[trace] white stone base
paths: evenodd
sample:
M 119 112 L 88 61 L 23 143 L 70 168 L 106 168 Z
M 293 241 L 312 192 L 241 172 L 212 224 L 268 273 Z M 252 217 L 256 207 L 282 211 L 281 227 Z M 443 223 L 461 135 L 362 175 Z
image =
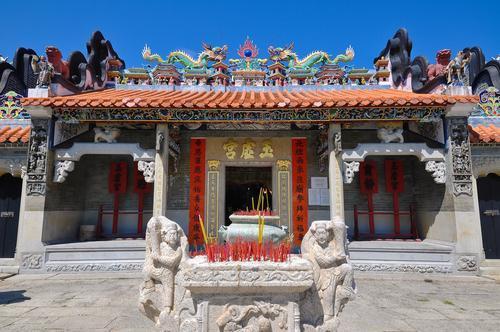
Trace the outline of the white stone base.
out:
M 65 244 L 49 245 L 45 247 L 45 272 L 133 272 L 141 271 L 143 266 L 145 251 L 145 240 L 114 240 L 112 241 L 98 241 L 78 242 Z
M 408 272 L 431 273 L 450 273 L 454 271 L 454 245 L 450 243 L 439 243 L 428 241 L 419 242 L 409 241 L 354 241 L 349 244 L 349 251 L 354 270 L 363 271 L 386 272 Z

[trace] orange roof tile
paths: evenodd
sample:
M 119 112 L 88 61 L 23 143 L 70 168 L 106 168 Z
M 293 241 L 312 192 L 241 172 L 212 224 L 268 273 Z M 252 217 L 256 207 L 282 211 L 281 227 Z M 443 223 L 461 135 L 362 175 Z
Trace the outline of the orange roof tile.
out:
M 232 108 L 239 109 L 284 108 L 315 108 L 348 107 L 389 107 L 446 106 L 457 102 L 466 103 L 477 103 L 477 96 L 453 96 L 426 94 L 417 94 L 410 92 L 388 89 L 382 90 L 305 90 L 301 91 L 285 90 L 254 91 L 250 90 L 234 91 L 195 91 L 185 90 L 175 91 L 153 90 L 122 90 L 109 89 L 105 90 L 89 92 L 67 96 L 44 98 L 24 98 L 22 102 L 23 106 L 39 106 L 81 108 L 156 108 L 160 107 L 178 109 Z
M 471 135 L 470 139 L 472 143 L 500 143 L 500 127 L 496 127 L 493 123 L 488 126 L 480 125 L 474 126 L 476 127 L 469 126 L 469 131 Z
M 17 126 L 13 127 L 7 125 L 7 126 L 0 127 L 0 143 L 8 143 L 6 142 L 15 143 L 28 143 L 30 136 L 31 127 L 27 126 L 25 127 L 21 126 Z

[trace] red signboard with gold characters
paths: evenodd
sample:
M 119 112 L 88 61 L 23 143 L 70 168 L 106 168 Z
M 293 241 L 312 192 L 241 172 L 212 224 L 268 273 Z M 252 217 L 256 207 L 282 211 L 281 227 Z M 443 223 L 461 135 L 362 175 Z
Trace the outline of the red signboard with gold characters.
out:
M 205 185 L 205 156 L 206 140 L 199 138 L 192 138 L 190 144 L 190 180 L 189 227 L 188 241 L 192 245 L 203 245 L 203 240 L 202 231 L 200 226 L 199 219 L 200 215 L 204 219 L 204 207 Z
M 307 164 L 307 139 L 303 138 L 294 138 L 292 141 L 292 187 L 293 193 L 292 197 L 293 201 L 293 225 L 294 245 L 299 246 L 307 230 L 308 222 L 308 187 Z

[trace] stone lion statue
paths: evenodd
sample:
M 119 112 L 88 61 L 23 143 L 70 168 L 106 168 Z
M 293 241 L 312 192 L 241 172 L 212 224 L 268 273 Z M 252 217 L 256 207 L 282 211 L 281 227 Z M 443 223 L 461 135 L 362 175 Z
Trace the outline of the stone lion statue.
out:
M 102 128 L 100 127 L 95 127 L 94 130 L 95 133 L 94 138 L 94 142 L 99 143 L 97 142 L 115 143 L 117 142 L 117 138 L 118 138 L 120 134 L 120 130 L 119 128 L 107 127 Z
M 403 130 L 403 128 L 398 128 L 382 127 L 377 130 L 377 137 L 384 143 L 391 143 L 395 142 L 400 143 L 404 143 Z

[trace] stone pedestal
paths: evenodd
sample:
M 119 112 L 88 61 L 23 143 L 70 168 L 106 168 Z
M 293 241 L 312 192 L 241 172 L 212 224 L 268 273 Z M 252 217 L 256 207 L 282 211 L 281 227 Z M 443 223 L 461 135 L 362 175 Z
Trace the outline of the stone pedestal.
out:
M 356 290 L 346 244 L 346 225 L 341 219 L 313 222 L 303 240 L 301 248 L 302 255 L 290 255 L 287 262 L 255 261 L 238 261 L 208 262 L 206 256 L 191 257 L 188 251 L 187 238 L 178 224 L 164 217 L 151 217 L 146 230 L 146 252 L 143 281 L 139 293 L 139 310 L 164 331 L 200 332 L 219 331 L 229 332 L 238 331 L 293 331 L 336 332 L 339 322 L 339 316 L 347 302 L 355 297 Z
M 238 262 L 208 263 L 203 255 L 193 259 L 182 269 L 178 276 L 178 281 L 181 287 L 189 291 L 198 309 L 196 315 L 189 317 L 180 317 L 180 330 L 185 331 L 187 327 L 196 326 L 195 331 L 231 331 L 247 327 L 258 327 L 265 331 L 300 331 L 300 316 L 299 305 L 301 298 L 301 294 L 313 285 L 313 274 L 312 265 L 306 260 L 294 255 L 290 262 L 283 263 L 263 262 Z

